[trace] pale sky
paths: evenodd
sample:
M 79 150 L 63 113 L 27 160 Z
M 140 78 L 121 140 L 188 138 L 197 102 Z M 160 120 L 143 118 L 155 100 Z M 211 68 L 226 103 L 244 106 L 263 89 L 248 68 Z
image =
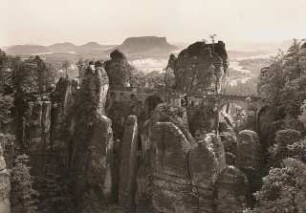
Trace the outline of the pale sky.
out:
M 126 37 L 147 35 L 166 36 L 170 42 L 190 42 L 206 38 L 213 33 L 217 33 L 219 39 L 227 41 L 278 41 L 295 38 L 306 38 L 306 0 L 0 0 L 0 46 L 20 44 L 40 44 L 47 45 L 57 42 L 63 42 L 67 41 L 79 44 L 94 41 L 104 44 L 117 44 L 122 42 Z

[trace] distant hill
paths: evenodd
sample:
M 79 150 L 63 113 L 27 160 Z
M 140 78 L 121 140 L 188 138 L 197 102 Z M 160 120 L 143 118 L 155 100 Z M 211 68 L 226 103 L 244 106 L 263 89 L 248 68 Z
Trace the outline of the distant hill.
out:
M 66 42 L 62 43 L 58 43 L 48 46 L 49 51 L 54 52 L 69 52 L 76 51 L 77 47 L 75 44 L 69 42 Z
M 79 45 L 79 46 L 69 42 L 65 42 L 63 43 L 56 43 L 49 46 L 35 45 L 17 45 L 6 48 L 6 52 L 9 54 L 14 55 L 36 55 L 34 54 L 43 55 L 47 54 L 68 53 L 73 54 L 81 56 L 92 55 L 101 54 L 99 55 L 104 55 L 104 51 L 105 51 L 116 46 L 117 45 L 101 45 L 96 42 L 89 42 L 83 45 Z
M 12 46 L 6 49 L 7 54 L 14 55 L 26 55 L 30 54 L 45 53 L 49 52 L 49 51 L 48 47 L 37 45 L 15 45 L 17 46 Z
M 122 44 L 114 48 L 118 49 L 128 56 L 128 58 L 132 58 L 151 57 L 158 57 L 169 56 L 170 53 L 179 49 L 179 48 L 175 46 L 168 43 L 165 37 L 145 36 L 141 36 L 143 37 L 132 37 L 125 39 L 125 40 Z

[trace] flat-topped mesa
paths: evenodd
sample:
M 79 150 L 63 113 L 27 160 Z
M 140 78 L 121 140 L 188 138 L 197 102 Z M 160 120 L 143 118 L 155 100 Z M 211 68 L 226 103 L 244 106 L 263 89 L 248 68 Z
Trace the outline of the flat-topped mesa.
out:
M 177 49 L 178 48 L 168 43 L 166 37 L 146 36 L 143 36 L 139 37 L 132 37 L 125 39 L 125 41 L 118 48 L 128 54 L 130 54 L 141 53 L 145 51 L 162 52 L 169 52 Z
M 130 87 L 131 85 L 132 71 L 134 69 L 128 62 L 124 54 L 118 50 L 114 50 L 114 51 L 110 53 L 110 55 L 111 59 L 105 62 L 105 69 L 109 78 L 110 86 L 112 88 L 117 87 Z
M 210 44 L 203 42 L 197 42 L 191 45 L 187 48 L 181 51 L 175 60 L 172 55 L 167 68 L 174 71 L 175 78 L 175 82 L 174 89 L 187 94 L 202 92 L 211 93 L 215 92 L 215 84 L 217 83 L 218 90 L 220 91 L 223 83 L 223 78 L 228 66 L 228 59 L 227 52 L 225 48 L 225 43 L 219 40 L 218 43 Z

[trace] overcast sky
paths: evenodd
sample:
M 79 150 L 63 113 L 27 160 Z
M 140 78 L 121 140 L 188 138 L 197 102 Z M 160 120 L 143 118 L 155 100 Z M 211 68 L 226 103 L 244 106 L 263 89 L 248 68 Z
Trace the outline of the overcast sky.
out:
M 306 38 L 306 0 L 0 0 L 0 46 L 4 46 L 16 44 L 49 44 L 68 41 L 80 44 L 90 41 L 96 41 L 102 44 L 114 44 L 121 43 L 126 37 L 147 35 L 166 36 L 170 42 L 189 42 L 206 38 L 213 33 L 218 33 L 218 38 L 227 41 L 279 41 L 294 38 Z

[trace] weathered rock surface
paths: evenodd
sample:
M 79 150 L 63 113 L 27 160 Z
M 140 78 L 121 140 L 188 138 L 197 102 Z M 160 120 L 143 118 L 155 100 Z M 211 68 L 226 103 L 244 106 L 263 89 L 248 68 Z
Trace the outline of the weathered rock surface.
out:
M 224 148 L 225 152 L 228 152 L 233 154 L 236 155 L 237 141 L 237 139 L 235 133 L 227 132 L 222 132 L 221 134 L 220 132 L 220 137 L 222 141 Z
M 214 202 L 214 184 L 217 178 L 218 172 L 218 163 L 216 158 L 214 154 L 208 149 L 204 143 L 200 143 L 197 147 L 190 151 L 188 164 L 189 164 L 191 179 L 193 187 L 193 191 L 198 198 L 198 204 L 199 202 L 198 211 L 201 212 L 210 213 L 214 212 L 213 206 Z
M 197 209 L 197 197 L 193 194 L 189 167 L 188 163 L 189 153 L 193 146 L 187 139 L 179 128 L 171 122 L 161 122 L 154 125 L 152 135 L 153 155 L 152 153 L 153 179 L 152 204 L 155 212 L 195 212 Z
M 105 70 L 102 66 L 102 64 L 98 65 L 100 66 L 96 66 L 96 76 L 99 80 L 98 79 L 100 90 L 99 88 L 99 93 L 97 111 L 99 114 L 104 115 L 105 113 L 105 106 L 107 95 L 107 94 L 109 87 L 109 79 L 107 74 Z
M 216 191 L 217 189 L 216 198 L 216 212 L 221 213 L 242 213 L 244 208 L 246 207 L 247 200 L 248 184 L 247 179 L 243 172 L 236 168 L 232 166 L 227 166 L 222 172 L 219 176 L 216 183 Z
M 182 92 L 188 93 L 193 91 L 206 90 L 210 88 L 214 82 L 214 77 L 221 81 L 223 75 L 227 68 L 227 53 L 225 48 L 225 44 L 220 40 L 217 44 L 207 44 L 204 42 L 197 42 L 191 45 L 186 49 L 180 52 L 176 61 L 171 60 L 171 66 L 174 70 L 176 81 L 175 89 L 176 89 Z
M 119 172 L 120 176 L 119 183 L 119 204 L 128 210 L 132 210 L 135 208 L 135 204 L 134 200 L 136 191 L 136 182 L 137 166 L 138 144 L 138 131 L 137 116 L 132 115 L 127 118 L 125 129 L 125 132 L 123 138 L 121 146 L 120 159 L 120 168 Z
M 205 132 L 205 133 L 210 132 L 215 129 L 215 124 L 216 114 L 213 110 L 214 106 L 214 103 L 210 102 L 209 105 L 203 106 L 190 106 L 187 108 L 189 125 L 191 134 L 193 134 L 194 135 L 196 131 Z
M 238 168 L 251 167 L 255 169 L 259 169 L 261 161 L 261 149 L 258 136 L 257 133 L 251 130 L 244 130 L 239 132 L 238 137 L 237 150 L 236 155 L 237 157 L 236 164 Z
M 104 115 L 104 106 L 108 85 L 108 79 L 101 67 L 101 63 L 96 63 L 95 65 L 91 62 L 84 75 L 78 100 L 81 104 L 77 110 L 73 119 L 75 123 L 73 139 L 71 144 L 72 160 L 72 174 L 74 179 L 75 193 L 75 199 L 79 206 L 78 207 L 81 211 L 90 212 L 99 212 L 108 205 L 111 201 L 113 169 L 112 167 L 113 153 L 113 135 L 111 125 L 111 120 Z
M 88 166 L 85 171 L 86 173 L 87 191 L 89 196 L 88 203 L 93 206 L 87 207 L 90 209 L 97 209 L 101 203 L 107 204 L 111 198 L 112 186 L 111 167 L 113 155 L 113 142 L 111 125 L 111 121 L 105 116 L 98 116 L 95 122 L 93 130 L 93 134 L 90 141 L 89 148 L 88 159 L 89 161 Z
M 144 212 L 153 212 L 152 201 L 153 184 L 152 180 L 153 176 L 153 171 L 151 157 L 151 150 L 147 150 L 143 155 L 140 162 L 139 163 L 139 168 L 137 174 L 137 188 L 135 200 L 137 208 L 137 212 L 141 213 Z
M 79 202 L 80 208 L 88 212 L 98 212 L 106 206 L 110 202 L 112 189 L 112 176 L 111 172 L 113 149 L 113 142 L 111 125 L 111 121 L 105 116 L 97 115 L 97 116 L 93 124 L 91 137 L 89 139 L 88 143 L 78 145 L 73 156 L 73 172 L 76 183 L 76 196 Z
M 155 110 L 151 113 L 151 117 L 150 121 L 153 124 L 157 122 L 171 122 L 177 126 L 182 132 L 189 142 L 190 143 L 194 145 L 195 143 L 194 139 L 190 133 L 189 130 L 187 115 L 187 112 L 185 108 L 181 107 L 174 106 L 166 103 L 163 103 L 156 106 Z
M 226 162 L 227 165 L 236 166 L 236 156 L 230 152 L 226 152 L 225 154 Z
M 56 86 L 55 91 L 51 95 L 52 108 L 51 111 L 51 128 L 50 132 L 51 138 L 50 137 L 52 149 L 64 149 L 67 144 L 67 140 L 70 136 L 71 132 L 69 128 L 71 126 L 71 122 L 73 107 L 74 102 L 75 104 L 77 89 L 77 82 L 68 80 L 67 78 L 60 78 Z
M 111 59 L 105 62 L 105 69 L 109 78 L 110 86 L 111 87 L 127 87 L 131 86 L 132 70 L 134 69 L 128 62 L 124 54 L 117 50 L 114 50 L 110 55 Z
M 226 166 L 226 160 L 224 147 L 220 137 L 213 133 L 208 133 L 210 134 L 207 134 L 203 142 L 210 151 L 215 155 L 217 162 L 218 166 L 217 166 L 219 174 Z

